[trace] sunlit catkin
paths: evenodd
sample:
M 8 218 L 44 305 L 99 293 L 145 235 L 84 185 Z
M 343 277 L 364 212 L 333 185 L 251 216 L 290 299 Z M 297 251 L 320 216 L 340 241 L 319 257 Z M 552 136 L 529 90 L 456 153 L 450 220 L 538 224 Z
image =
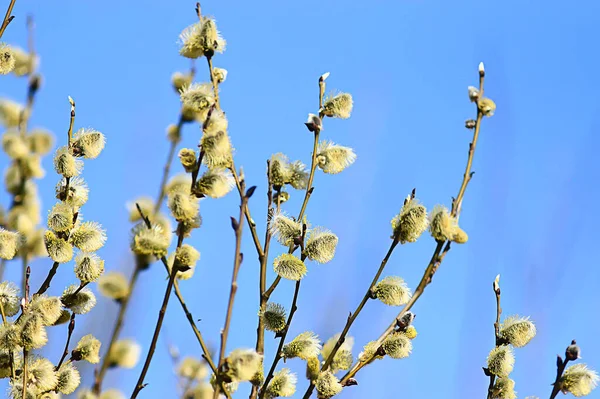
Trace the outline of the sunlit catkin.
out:
M 329 369 L 334 373 L 340 370 L 349 370 L 353 363 L 352 348 L 354 344 L 354 338 L 347 336 L 331 361 Z M 325 342 L 321 351 L 322 359 L 328 359 L 335 345 L 340 338 L 340 334 L 338 333 Z
M 515 347 L 522 347 L 529 343 L 536 335 L 536 328 L 533 322 L 531 322 L 528 317 L 510 316 L 504 320 L 500 327 L 499 336 Z
M 494 115 L 496 109 L 496 105 L 494 101 L 488 98 L 483 98 L 478 101 L 478 107 L 484 116 L 490 117 Z
M 22 241 L 21 235 L 17 232 L 12 232 L 0 227 L 0 259 L 10 260 L 14 258 L 18 251 L 21 245 Z
M 223 68 L 219 68 L 215 67 L 214 69 L 213 67 L 213 75 L 215 79 L 219 84 L 223 83 L 226 79 L 228 74 L 227 70 Z
M 71 144 L 73 155 L 86 158 L 87 159 L 93 159 L 97 158 L 105 146 L 105 135 L 93 129 L 83 128 L 78 130 L 74 136 Z
M 199 212 L 199 199 L 189 193 L 189 186 L 187 191 L 179 191 L 173 190 L 168 194 L 167 203 L 173 217 L 178 221 L 190 220 L 198 216 Z
M 3 151 L 7 154 L 9 158 L 16 160 L 22 159 L 29 153 L 29 149 L 25 140 L 16 129 L 12 129 L 5 132 L 2 136 L 2 145 Z
M 336 248 L 338 243 L 338 237 L 327 229 L 317 227 L 317 228 L 309 230 L 303 254 L 307 256 L 310 259 L 319 263 L 326 263 L 332 260 L 335 255 Z
M 427 228 L 429 224 L 426 208 L 415 199 L 409 196 L 406 200 L 399 214 L 393 218 L 391 222 L 393 231 L 393 237 L 397 238 L 399 242 L 403 244 L 407 242 L 415 242 Z
M 338 394 L 342 391 L 343 387 L 335 375 L 330 371 L 328 370 L 321 373 L 318 378 L 315 385 L 317 392 L 317 397 L 320 399 L 325 399 L 330 398 Z
M 284 307 L 280 304 L 272 302 L 266 304 L 266 309 L 260 313 L 260 317 L 262 318 L 265 328 L 270 331 L 277 332 L 281 331 L 285 328 L 287 315 Z
M 213 134 L 204 133 L 201 139 L 200 144 L 204 153 L 203 162 L 209 169 L 222 168 L 229 168 L 232 163 L 232 147 L 230 139 L 226 131 L 219 131 Z
M 598 384 L 599 378 L 598 374 L 593 370 L 589 369 L 586 364 L 578 363 L 567 368 L 559 381 L 561 390 L 564 394 L 569 393 L 577 397 L 589 395 L 593 389 L 595 389 Z
M 506 377 L 512 372 L 514 365 L 515 360 L 513 351 L 511 347 L 507 345 L 502 345 L 496 347 L 492 349 L 488 356 L 487 361 L 487 367 L 490 373 L 500 377 Z
M 10 46 L 4 43 L 0 43 L 0 75 L 5 75 L 13 71 L 15 67 L 15 58 L 14 53 Z
M 171 77 L 171 83 L 173 87 L 178 94 L 187 86 L 191 84 L 193 80 L 193 76 L 189 73 L 175 72 Z
M 11 45 L 15 59 L 15 64 L 13 72 L 16 76 L 23 76 L 31 74 L 36 67 L 38 63 L 38 58 L 32 54 L 28 53 L 19 47 Z
M 211 84 L 207 83 L 194 83 L 183 88 L 180 93 L 180 99 L 183 106 L 198 115 L 199 121 L 205 121 L 210 109 L 215 103 L 214 93 Z
M 66 178 L 61 179 L 57 184 L 55 188 L 56 198 L 75 208 L 78 208 L 82 206 L 87 202 L 89 194 L 89 190 L 84 180 L 80 177 L 76 177 L 69 179 L 68 185 L 66 179 Z
M 18 348 L 20 342 L 19 337 L 19 327 L 11 322 L 7 321 L 8 322 L 0 324 L 0 350 L 7 351 L 12 351 Z
M 515 399 L 517 398 L 515 390 L 514 391 L 515 382 L 511 379 L 507 377 L 501 377 L 497 378 L 491 391 L 491 399 Z
M 40 348 L 46 344 L 48 340 L 46 330 L 42 320 L 37 314 L 26 314 L 18 321 L 18 326 L 20 327 L 19 336 L 19 345 L 28 350 Z
M 29 367 L 28 382 L 40 392 L 43 392 L 56 389 L 58 381 L 54 366 L 48 359 L 42 358 L 34 358 L 34 360 L 30 362 Z
M 198 180 L 195 187 L 196 192 L 210 198 L 221 198 L 231 191 L 235 184 L 234 178 L 229 170 L 221 168 L 216 168 L 214 169 L 210 169 L 203 174 Z
M 456 219 L 451 216 L 447 208 L 441 205 L 436 205 L 430 215 L 429 229 L 433 238 L 438 241 L 445 241 L 452 240 L 456 232 L 457 224 Z
M 279 397 L 291 397 L 296 391 L 297 376 L 294 372 L 293 374 L 288 368 L 284 368 L 274 374 L 266 389 L 265 393 L 265 397 L 271 399 Z
M 322 114 L 329 117 L 334 117 L 344 119 L 346 119 L 350 117 L 353 107 L 353 100 L 351 95 L 347 93 L 340 93 L 338 94 L 332 94 L 327 97 L 325 101 L 321 110 Z
M 183 57 L 195 59 L 211 53 L 217 52 L 221 53 L 225 50 L 226 42 L 221 36 L 217 29 L 214 19 L 207 17 L 201 17 L 200 21 L 187 27 L 181 33 L 179 37 L 180 48 L 179 52 Z
M 154 225 L 148 229 L 144 222 L 140 222 L 132 228 L 132 235 L 131 248 L 134 253 L 140 255 L 153 255 L 159 258 L 166 255 L 170 241 L 169 237 L 165 235 L 163 228 L 157 225 Z
M 127 203 L 126 205 L 129 215 L 129 221 L 134 222 L 141 220 L 141 216 L 138 210 L 136 205 L 139 205 L 145 217 L 151 216 L 154 212 L 155 203 L 153 199 L 149 197 L 143 196 L 144 197 L 139 197 L 134 200 Z
M 226 375 L 233 381 L 248 381 L 252 379 L 262 366 L 262 360 L 263 356 L 259 354 L 253 349 L 234 349 L 225 360 L 226 370 Z
M 196 170 L 197 167 L 196 152 L 194 149 L 188 148 L 184 148 L 179 151 L 178 156 L 183 167 L 186 172 L 190 173 Z
M 293 244 L 295 239 L 300 237 L 302 234 L 302 224 L 294 219 L 281 212 L 277 212 L 271 219 L 269 227 L 272 236 L 282 245 L 289 246 Z
M 92 291 L 87 288 L 80 289 L 79 285 L 71 285 L 64 290 L 61 299 L 65 307 L 71 309 L 76 314 L 84 314 L 89 312 L 96 304 L 96 298 Z
M 39 317 L 42 322 L 45 326 L 50 326 L 55 324 L 62 314 L 63 306 L 60 298 L 56 297 L 49 297 L 45 295 L 35 295 L 32 299 L 28 306 L 28 311 Z
M 104 261 L 97 254 L 85 252 L 80 252 L 75 258 L 75 265 L 74 269 L 75 275 L 82 283 L 89 283 L 97 280 L 104 272 Z
M 72 245 L 78 248 L 82 251 L 89 252 L 93 252 L 98 250 L 103 247 L 103 246 L 106 241 L 106 234 L 99 223 L 88 221 L 79 224 L 73 229 L 70 235 L 69 240 Z
M 113 344 L 108 355 L 108 363 L 111 367 L 132 368 L 137 365 L 141 352 L 141 346 L 135 341 L 131 339 L 121 339 Z
M 182 359 L 179 364 L 177 368 L 177 375 L 186 379 L 200 381 L 205 378 L 208 374 L 208 369 L 206 365 L 199 360 L 195 358 L 189 356 Z
M 71 260 L 73 256 L 73 249 L 71 245 L 67 242 L 56 236 L 52 231 L 49 230 L 44 233 L 44 240 L 46 248 L 48 254 L 52 260 L 59 263 L 63 263 L 67 262 Z
M 104 296 L 118 301 L 126 297 L 129 293 L 129 283 L 126 277 L 121 272 L 115 271 L 111 271 L 101 276 L 98 281 L 98 289 L 100 293 Z
M 20 309 L 20 301 L 19 290 L 15 284 L 11 282 L 7 281 L 0 282 L 0 304 L 3 308 L 4 312 L 6 316 L 14 316 Z
M 321 345 L 318 336 L 314 333 L 310 331 L 307 331 L 300 334 L 282 348 L 283 357 L 287 359 L 290 358 L 300 358 L 307 361 L 309 358 L 318 356 L 321 349 Z
M 75 158 L 67 146 L 62 147 L 58 148 L 54 156 L 54 160 L 53 160 L 55 171 L 66 178 L 77 176 L 80 174 L 83 168 L 83 161 Z
M 76 347 L 72 352 L 72 358 L 77 361 L 83 360 L 93 364 L 99 363 L 100 359 L 99 353 L 101 344 L 100 341 L 90 334 L 88 334 L 81 338 L 78 343 Z
M 58 380 L 57 382 L 56 389 L 61 393 L 67 395 L 72 393 L 79 387 L 81 379 L 80 374 L 76 367 L 71 363 L 64 363 L 56 372 Z
M 4 126 L 5 128 L 18 127 L 21 113 L 23 110 L 23 106 L 20 104 L 8 99 L 4 98 L 0 98 L 0 121 Z
M 73 208 L 67 204 L 61 202 L 57 202 L 53 207 L 48 214 L 47 223 L 48 228 L 56 232 L 62 232 L 67 231 L 73 228 L 74 222 L 74 215 Z
M 401 332 L 394 332 L 387 337 L 382 344 L 382 347 L 385 353 L 392 358 L 396 359 L 400 359 L 408 357 L 412 351 L 412 344 L 411 340 L 407 337 L 405 333 Z
M 303 261 L 291 254 L 281 254 L 280 256 L 276 257 L 273 264 L 274 266 L 274 271 L 281 277 L 290 280 L 297 281 L 303 278 L 306 274 L 307 270 L 306 266 Z
M 332 174 L 336 174 L 341 172 L 349 166 L 353 164 L 356 159 L 356 155 L 352 148 L 337 145 L 329 141 L 320 141 L 317 152 L 317 157 L 318 167 L 325 173 Z
M 34 128 L 29 132 L 25 138 L 30 151 L 37 154 L 42 155 L 48 154 L 51 149 L 54 143 L 54 137 L 51 132 L 41 128 Z
M 405 282 L 401 277 L 395 276 L 388 276 L 380 281 L 372 288 L 371 292 L 372 296 L 387 305 L 394 306 L 398 306 L 406 304 L 410 299 L 412 295 L 410 290 Z

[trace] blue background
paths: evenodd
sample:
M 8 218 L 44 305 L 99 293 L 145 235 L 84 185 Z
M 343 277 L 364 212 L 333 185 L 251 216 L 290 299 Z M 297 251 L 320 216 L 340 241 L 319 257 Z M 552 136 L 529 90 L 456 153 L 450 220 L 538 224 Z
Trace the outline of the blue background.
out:
M 356 103 L 351 120 L 326 120 L 323 137 L 354 148 L 359 158 L 351 168 L 336 177 L 318 173 L 307 213 L 311 222 L 331 229 L 341 237 L 336 258 L 328 265 L 310 264 L 289 337 L 309 328 L 325 339 L 341 330 L 348 313 L 358 303 L 389 245 L 390 221 L 413 186 L 426 207 L 446 203 L 458 192 L 471 135 L 462 125 L 475 112 L 467 97 L 467 85 L 477 85 L 477 64 L 486 62 L 486 92 L 499 105 L 495 117 L 485 120 L 474 164 L 475 175 L 465 196 L 461 224 L 471 237 L 466 245 L 454 246 L 416 308 L 418 336 L 410 359 L 378 361 L 358 374 L 359 386 L 345 389 L 340 398 L 483 398 L 489 381 L 480 370 L 492 345 L 495 302 L 490 283 L 500 272 L 504 314 L 531 315 L 539 334 L 526 348 L 517 349 L 514 378 L 519 396 L 548 397 L 555 374 L 555 358 L 574 337 L 582 348 L 583 361 L 600 370 L 597 246 L 600 169 L 597 165 L 600 60 L 596 50 L 600 7 L 596 2 L 480 1 L 453 2 L 425 0 L 356 2 L 307 0 L 302 2 L 250 1 L 206 1 L 203 13 L 215 15 L 229 46 L 214 62 L 231 73 L 222 87 L 222 104 L 229 117 L 237 164 L 244 167 L 248 183 L 259 187 L 250 204 L 262 240 L 266 208 L 265 159 L 277 151 L 309 163 L 312 141 L 303 124 L 307 113 L 317 111 L 317 76 L 329 70 L 328 88 L 351 92 Z M 164 129 L 178 117 L 179 101 L 169 83 L 172 72 L 189 69 L 189 62 L 178 55 L 177 36 L 195 18 L 193 1 L 17 1 L 14 19 L 3 40 L 26 46 L 25 15 L 33 12 L 44 83 L 35 105 L 31 125 L 51 128 L 64 144 L 69 116 L 68 94 L 77 101 L 77 126 L 93 127 L 107 134 L 107 148 L 97 160 L 87 161 L 83 175 L 91 189 L 90 201 L 82 208 L 86 219 L 102 222 L 110 238 L 101 253 L 109 270 L 131 271 L 126 202 L 140 195 L 155 196 L 168 147 Z M 203 253 L 195 278 L 180 285 L 210 344 L 216 348 L 229 292 L 234 242 L 228 216 L 237 215 L 238 196 L 235 192 L 223 199 L 202 201 L 203 226 L 188 241 Z M 166 343 L 176 343 L 182 354 L 200 356 L 200 350 L 174 297 L 168 309 L 164 331 L 141 398 L 175 397 L 176 382 Z M 240 282 L 228 348 L 254 346 L 258 297 L 258 265 L 249 233 L 245 231 Z M 158 263 L 140 277 L 122 335 L 138 339 L 146 353 L 166 285 L 164 269 Z M 384 274 L 401 275 L 414 289 L 436 244 L 425 235 L 418 243 L 399 247 Z M 355 354 L 387 326 L 398 310 L 370 302 L 350 333 L 356 340 Z M 78 318 L 75 339 L 100 328 L 105 341 L 118 307 L 101 296 L 94 312 Z M 142 365 L 132 370 L 109 371 L 104 388 L 118 387 L 130 395 Z M 49 156 L 43 162 L 49 174 L 39 183 L 46 210 L 53 204 L 53 187 L 57 180 Z M 26 79 L 2 77 L 0 95 L 25 100 Z M 66 326 L 51 329 L 51 360 L 60 357 Z M 37 288 L 52 263 L 44 258 L 33 263 L 32 285 Z M 64 264 L 50 290 L 56 295 L 75 277 Z M 273 298 L 289 307 L 294 284 L 284 280 Z M 197 126 L 187 125 L 181 146 L 195 147 L 201 133 Z M 299 393 L 305 392 L 304 365 L 293 359 L 287 365 L 299 373 Z M 296 191 L 285 208 L 296 215 L 302 195 Z M 19 262 L 10 263 L 8 277 L 18 281 Z M 208 80 L 205 62 L 198 63 L 198 81 Z M 86 365 L 81 372 L 89 386 L 94 369 Z M 275 341 L 267 333 L 268 357 L 272 359 Z M 272 257 L 285 250 L 275 243 Z M 0 201 L 7 206 L 9 196 L 2 191 Z

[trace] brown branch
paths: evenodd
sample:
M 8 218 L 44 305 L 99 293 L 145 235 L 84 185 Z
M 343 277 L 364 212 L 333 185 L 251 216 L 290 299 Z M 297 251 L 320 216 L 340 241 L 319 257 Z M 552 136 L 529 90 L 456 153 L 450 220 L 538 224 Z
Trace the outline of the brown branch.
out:
M 273 361 L 271 365 L 270 369 L 259 393 L 259 398 L 264 398 L 269 383 L 273 377 L 274 372 L 279 361 L 282 357 L 282 351 L 289 328 L 291 324 L 294 315 L 297 309 L 297 300 L 300 288 L 301 279 L 296 282 L 295 289 L 289 316 L 288 317 L 285 328 L 283 330 L 280 334 L 281 335 L 278 347 Z
M 431 282 L 433 277 L 450 248 L 450 242 L 438 241 L 436 247 L 418 286 L 410 300 L 399 313 L 396 318 L 377 340 L 376 344 L 381 345 L 387 336 L 393 332 L 397 324 L 405 313 L 409 311 L 423 293 L 425 289 Z M 483 114 L 477 104 L 477 119 L 472 142 L 470 143 L 467 164 L 461 185 L 457 196 L 453 202 L 451 214 L 454 218 L 459 216 L 465 192 L 472 175 L 471 169 L 480 130 Z M 350 378 L 353 378 L 356 374 L 359 371 L 373 360 L 374 356 L 370 358 L 356 363 L 344 376 L 341 381 L 342 385 L 346 384 Z M 483 87 L 485 74 L 484 70 L 480 66 L 479 75 L 479 98 L 483 98 Z
M 255 187 L 251 187 L 246 194 L 241 198 L 240 211 L 238 220 L 232 217 L 231 220 L 233 230 L 234 229 L 236 241 L 234 256 L 233 272 L 230 292 L 227 310 L 224 327 L 221 333 L 221 339 L 219 359 L 219 371 L 224 364 L 226 347 L 230 326 L 235 298 L 238 286 L 237 280 L 240 267 L 243 260 L 243 255 L 241 252 L 242 234 L 243 230 L 244 210 L 246 208 L 248 200 L 255 190 Z M 214 398 L 217 398 L 221 386 L 216 386 Z M 241 184 L 242 191 L 245 189 L 245 183 L 242 179 Z M 220 379 L 218 373 L 215 378 Z
M 118 301 L 119 303 L 119 312 L 113 328 L 112 334 L 104 356 L 102 358 L 102 363 L 99 370 L 96 374 L 93 388 L 93 392 L 98 395 L 100 392 L 102 383 L 109 366 L 109 353 L 117 340 L 123 326 L 124 317 L 133 291 L 142 268 L 138 263 L 134 270 L 131 278 L 129 281 L 128 292 L 126 296 Z
M 217 368 L 212 360 L 207 346 L 196 324 L 193 316 L 189 310 L 180 291 L 177 280 L 175 280 L 173 285 L 176 296 L 177 297 L 189 323 L 200 345 L 203 352 L 203 357 L 207 362 L 212 371 L 216 375 L 217 373 Z M 150 219 L 142 211 L 139 204 L 135 204 L 142 219 L 148 228 L 153 228 Z M 170 277 L 168 262 L 165 256 L 160 259 Z M 223 384 L 221 382 L 221 389 L 225 394 L 228 399 L 231 399 L 230 393 L 226 391 Z
M 0 37 L 1 39 L 6 29 L 10 23 L 14 18 L 13 14 L 12 16 L 12 11 L 14 7 L 16 0 L 11 0 L 11 2 L 10 2 L 2 24 L 1 26 L 0 24 Z
M 500 334 L 500 319 L 502 311 L 501 304 L 501 290 L 499 284 L 499 274 L 495 280 L 493 284 L 493 290 L 495 295 L 496 301 L 496 318 L 494 324 L 495 346 L 497 347 L 502 344 Z M 488 388 L 487 399 L 493 399 L 493 389 L 495 382 L 496 376 L 484 368 L 484 373 L 489 376 L 490 381 Z
M 334 347 L 325 361 L 321 369 L 323 371 L 327 370 L 334 358 L 337 352 L 345 341 L 345 338 L 351 327 L 354 322 L 364 307 L 368 300 L 372 298 L 372 290 L 379 279 L 388 261 L 399 242 L 397 237 L 393 239 L 392 243 L 380 265 L 380 266 L 366 292 L 361 301 L 353 313 L 350 313 L 344 328 Z M 314 389 L 314 383 L 311 382 L 303 397 L 305 399 L 310 398 Z
M 566 348 L 564 361 L 561 356 L 557 354 L 557 374 L 553 387 L 550 397 L 550 399 L 554 399 L 558 394 L 561 390 L 561 379 L 566 367 L 568 362 L 579 358 L 579 349 L 576 345 L 576 341 L 572 339 L 571 345 Z M 574 346 L 575 351 L 569 350 Z
M 69 352 L 68 348 L 70 343 L 71 337 L 75 327 L 75 313 L 72 313 L 68 327 L 68 333 L 66 342 L 64 350 L 62 356 L 55 369 L 56 370 L 58 371 L 63 363 Z
M 169 278 L 166 291 L 165 292 L 162 305 L 160 309 L 152 340 L 145 360 L 144 365 L 139 377 L 138 381 L 132 394 L 131 399 L 136 398 L 139 393 L 146 385 L 144 382 L 145 377 L 148 370 L 157 344 L 158 339 L 163 322 L 172 289 L 174 284 L 178 269 L 173 265 Z

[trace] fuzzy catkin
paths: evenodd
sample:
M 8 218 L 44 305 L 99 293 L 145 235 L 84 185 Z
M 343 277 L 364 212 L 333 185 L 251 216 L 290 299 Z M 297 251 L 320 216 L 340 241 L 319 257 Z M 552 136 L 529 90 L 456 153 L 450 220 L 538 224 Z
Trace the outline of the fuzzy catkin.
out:
M 562 393 L 570 393 L 575 396 L 579 397 L 588 395 L 591 391 L 597 387 L 599 379 L 598 374 L 594 371 L 589 369 L 586 364 L 578 363 L 567 368 L 564 373 L 559 382 Z
M 76 247 L 85 252 L 93 252 L 98 250 L 103 247 L 103 246 L 106 241 L 106 234 L 99 223 L 87 221 L 79 224 L 73 229 L 69 237 L 71 244 Z
M 286 321 L 287 317 L 285 308 L 281 304 L 270 302 L 266 304 L 266 308 L 264 311 L 260 312 L 260 316 L 262 319 L 266 329 L 270 331 L 277 332 L 282 331 L 286 325 Z
M 90 334 L 89 334 L 81 338 L 73 352 L 72 356 L 73 356 L 75 360 L 84 360 L 90 363 L 95 364 L 100 361 L 99 353 L 101 344 L 100 341 Z
M 307 238 L 304 253 L 308 258 L 319 263 L 326 263 L 332 260 L 335 255 L 336 248 L 338 243 L 338 237 L 327 229 L 321 228 L 310 229 Z
M 321 349 L 321 345 L 318 336 L 314 333 L 310 331 L 307 331 L 300 334 L 287 344 L 282 347 L 283 358 L 295 358 L 297 357 L 306 360 L 312 357 L 318 356 Z
M 301 279 L 306 275 L 307 271 L 306 266 L 303 261 L 291 254 L 286 253 L 279 256 L 275 258 L 273 265 L 274 265 L 274 271 L 281 277 L 290 280 L 297 281 Z
M 410 299 L 412 295 L 410 290 L 402 278 L 395 276 L 388 276 L 377 283 L 371 290 L 372 296 L 387 305 L 394 306 L 399 306 L 407 303 Z
M 11 317 L 18 313 L 20 309 L 20 294 L 19 290 L 15 284 L 8 281 L 4 281 L 0 283 L 0 304 L 3 308 L 5 315 Z
M 49 230 L 44 233 L 44 240 L 46 249 L 48 253 L 52 260 L 59 263 L 63 263 L 67 262 L 71 260 L 73 256 L 73 249 L 71 245 L 65 241 L 55 235 L 52 231 Z
M 14 258 L 18 251 L 20 247 L 22 242 L 22 238 L 18 232 L 12 232 L 0 227 L 0 259 L 10 260 Z
M 500 377 L 507 377 L 512 371 L 514 366 L 515 360 L 513 351 L 511 347 L 507 345 L 502 345 L 496 347 L 492 349 L 488 356 L 487 361 L 487 367 L 490 373 Z
M 266 389 L 265 396 L 270 399 L 278 397 L 291 397 L 295 393 L 296 389 L 297 378 L 296 374 L 292 373 L 288 368 L 284 368 L 274 374 Z
M 315 384 L 319 399 L 325 399 L 330 398 L 338 394 L 342 391 L 343 387 L 335 376 L 331 371 L 328 370 L 321 373 L 318 378 Z
M 105 145 L 105 136 L 101 133 L 93 129 L 82 128 L 77 131 L 73 137 L 72 146 L 73 155 L 86 158 L 87 159 L 94 159 L 98 157 Z
M 96 298 L 92 291 L 87 288 L 79 289 L 79 285 L 71 285 L 65 289 L 61 297 L 62 302 L 65 307 L 71 309 L 76 314 L 84 314 L 89 312 L 96 304 Z
M 98 281 L 98 289 L 101 294 L 109 298 L 116 300 L 120 300 L 126 297 L 129 293 L 129 283 L 126 277 L 122 273 L 115 271 L 111 271 L 101 276 Z
M 13 71 L 15 67 L 15 62 L 16 62 L 14 53 L 10 46 L 9 46 L 4 43 L 0 43 L 0 75 L 5 75 Z
M 56 389 L 61 393 L 67 395 L 73 393 L 77 389 L 80 384 L 81 379 L 79 372 L 73 363 L 63 363 L 56 373 L 58 378 Z
M 75 276 L 83 283 L 89 283 L 97 280 L 104 272 L 104 261 L 97 255 L 93 253 L 81 252 L 75 257 L 75 269 L 74 267 Z
M 410 339 L 402 332 L 395 332 L 386 337 L 383 343 L 382 347 L 386 354 L 392 358 L 396 359 L 400 359 L 405 358 L 409 356 L 412 350 L 412 343 Z
M 141 352 L 141 346 L 135 341 L 131 339 L 123 339 L 114 343 L 108 354 L 108 362 L 111 367 L 134 368 L 138 363 Z

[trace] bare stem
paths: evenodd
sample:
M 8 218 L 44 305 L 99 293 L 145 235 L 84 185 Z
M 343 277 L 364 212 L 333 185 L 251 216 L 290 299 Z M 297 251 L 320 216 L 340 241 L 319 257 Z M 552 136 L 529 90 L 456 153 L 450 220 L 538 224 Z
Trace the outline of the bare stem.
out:
M 69 348 L 70 341 L 75 327 L 75 313 L 72 313 L 69 324 L 68 329 L 68 333 L 66 342 L 64 350 L 61 358 L 56 367 L 56 370 L 59 370 L 69 352 L 68 348 Z
M 119 311 L 108 346 L 102 359 L 102 363 L 98 373 L 96 374 L 93 388 L 93 392 L 98 395 L 100 392 L 102 383 L 109 365 L 108 360 L 108 355 L 118 338 L 123 326 L 123 323 L 127 308 L 133 291 L 142 268 L 136 265 L 129 283 L 127 296 L 119 300 Z
M 59 262 L 54 262 L 52 267 L 49 272 L 46 278 L 38 290 L 35 294 L 40 295 L 44 293 L 49 289 L 51 281 L 56 273 L 59 266 Z
M 279 361 L 282 357 L 282 349 L 284 345 L 286 337 L 294 315 L 297 309 L 297 300 L 300 288 L 301 279 L 296 282 L 294 294 L 290 311 L 286 324 L 286 326 L 281 333 L 281 336 L 276 354 L 270 368 L 269 372 L 266 377 L 261 389 L 260 388 L 259 397 L 260 399 L 264 398 L 269 383 L 273 377 L 274 372 Z
M 501 306 L 501 291 L 499 285 L 499 275 L 493 283 L 493 290 L 495 295 L 496 301 L 496 316 L 494 324 L 494 328 L 495 346 L 498 347 L 501 343 L 500 332 L 499 334 L 500 326 L 500 319 L 502 311 Z M 495 375 L 491 373 L 486 369 L 483 371 L 488 375 L 490 380 L 488 388 L 487 399 L 492 399 L 494 395 L 493 394 L 493 389 L 496 377 Z
M 4 32 L 10 23 L 14 18 L 13 14 L 12 16 L 12 11 L 14 7 L 16 0 L 11 0 L 9 4 L 8 8 L 1 26 L 0 27 L 0 37 L 1 39 L 4 33 Z
M 220 109 L 218 83 L 215 76 L 212 61 L 212 57 L 211 55 L 207 55 L 206 57 L 210 74 L 210 77 L 213 87 L 215 101 L 215 105 L 217 109 Z
M 379 279 L 384 269 L 394 250 L 399 243 L 398 239 L 396 237 L 392 242 L 389 249 L 381 263 L 379 268 L 361 301 L 353 313 L 350 313 L 344 328 L 334 347 L 325 361 L 321 369 L 323 371 L 327 370 L 334 358 L 337 352 L 345 341 L 345 338 L 352 325 L 362 310 L 367 302 L 371 297 L 371 293 L 373 288 Z M 303 397 L 305 399 L 310 398 L 314 389 L 314 385 L 312 381 Z
M 377 340 L 376 344 L 381 345 L 387 336 L 393 332 L 397 324 L 405 313 L 409 311 L 423 293 L 425 289 L 431 282 L 434 275 L 437 271 L 445 256 L 450 249 L 450 242 L 437 241 L 437 245 L 418 286 L 411 298 L 394 320 Z M 472 175 L 471 169 L 478 139 L 483 115 L 477 105 L 477 119 L 472 142 L 470 143 L 467 164 L 461 185 L 457 196 L 453 202 L 451 214 L 454 217 L 458 217 L 466 189 Z M 353 378 L 357 372 L 368 364 L 373 360 L 374 356 L 369 359 L 365 359 L 356 363 L 344 376 L 341 381 L 342 385 L 346 384 L 350 378 Z M 479 71 L 479 93 L 481 99 L 483 97 L 484 71 Z
M 232 279 L 230 292 L 227 310 L 224 327 L 221 334 L 221 339 L 219 361 L 219 371 L 224 363 L 226 347 L 230 326 L 235 298 L 238 286 L 237 280 L 240 267 L 243 259 L 243 255 L 241 252 L 241 247 L 244 216 L 244 210 L 246 207 L 249 196 L 246 193 L 241 200 L 239 217 L 237 221 L 232 217 L 232 226 L 235 232 L 236 242 L 234 256 L 234 261 Z M 221 387 L 217 386 L 215 390 L 215 397 L 218 397 L 218 393 Z M 245 184 L 243 180 L 240 185 L 243 191 L 245 188 Z M 218 373 L 216 378 L 219 378 Z
M 162 325 L 168 304 L 170 296 L 175 280 L 178 271 L 176 267 L 172 267 L 172 269 L 164 296 L 162 305 L 160 309 L 158 318 L 151 343 L 148 351 L 144 365 L 137 383 L 130 399 L 136 398 L 140 391 L 145 387 L 144 380 L 152 359 L 155 350 Z
M 23 379 L 22 394 L 22 398 L 26 398 L 27 396 L 27 390 L 28 370 L 28 350 L 24 348 L 23 351 Z

